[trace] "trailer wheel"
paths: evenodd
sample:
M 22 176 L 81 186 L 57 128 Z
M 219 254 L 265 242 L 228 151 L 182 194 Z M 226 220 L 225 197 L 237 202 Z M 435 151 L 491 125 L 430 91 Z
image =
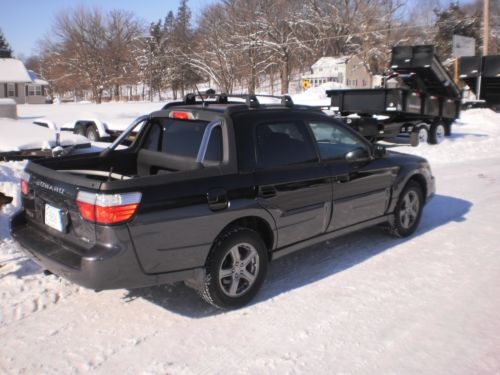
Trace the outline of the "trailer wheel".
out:
M 429 143 L 432 144 L 437 144 L 441 143 L 444 139 L 445 135 L 445 127 L 443 123 L 434 123 L 433 125 L 432 123 L 430 130 Z
M 429 140 L 429 132 L 426 126 L 422 125 L 416 128 L 417 135 L 419 144 L 422 143 L 427 143 Z
M 98 142 L 100 139 L 99 134 L 97 128 L 94 124 L 91 124 L 87 129 L 86 135 L 88 139 L 92 142 Z
M 451 136 L 452 134 L 452 125 L 453 124 L 450 123 L 446 124 L 445 129 L 445 136 Z
M 80 123 L 78 123 L 75 127 L 73 132 L 77 135 L 86 136 L 86 129 L 84 125 Z

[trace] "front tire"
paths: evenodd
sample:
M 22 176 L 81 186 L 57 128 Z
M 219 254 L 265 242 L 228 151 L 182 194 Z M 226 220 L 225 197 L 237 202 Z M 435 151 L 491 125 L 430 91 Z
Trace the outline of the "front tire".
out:
M 223 309 L 239 308 L 247 304 L 254 298 L 261 286 L 266 275 L 268 259 L 266 246 L 257 232 L 247 228 L 239 227 L 233 227 L 223 233 L 215 243 L 207 260 L 205 281 L 200 294 L 205 301 L 218 308 Z
M 422 189 L 419 184 L 413 181 L 410 181 L 401 194 L 395 209 L 394 216 L 394 223 L 392 229 L 393 234 L 398 237 L 407 237 L 414 233 L 419 224 L 422 212 L 424 201 Z

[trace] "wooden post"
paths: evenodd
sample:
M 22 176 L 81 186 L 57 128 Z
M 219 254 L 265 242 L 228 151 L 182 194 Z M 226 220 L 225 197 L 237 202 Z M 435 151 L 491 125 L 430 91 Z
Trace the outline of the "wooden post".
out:
M 456 84 L 458 85 L 459 84 L 458 77 L 458 57 L 455 57 L 454 64 L 454 72 L 453 79 L 455 83 Z
M 488 54 L 489 31 L 489 0 L 483 0 L 483 33 L 484 31 L 483 38 L 483 56 L 487 56 Z

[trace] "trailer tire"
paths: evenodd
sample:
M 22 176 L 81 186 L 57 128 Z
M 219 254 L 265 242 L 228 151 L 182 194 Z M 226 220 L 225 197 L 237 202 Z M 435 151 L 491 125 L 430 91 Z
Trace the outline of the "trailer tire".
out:
M 73 133 L 77 135 L 80 135 L 86 137 L 86 128 L 83 124 L 79 123 L 77 123 L 74 129 Z
M 422 143 L 424 143 L 424 144 L 429 142 L 429 131 L 427 126 L 425 125 L 420 125 L 415 128 L 414 129 L 412 132 L 415 132 L 418 140 L 417 142 L 417 146 Z
M 438 144 L 442 142 L 444 140 L 446 129 L 445 131 L 445 126 L 443 123 L 439 122 L 431 125 L 429 137 L 429 143 L 435 145 L 433 144 Z
M 452 134 L 452 124 L 450 123 L 445 125 L 445 136 L 451 136 Z
M 96 126 L 94 124 L 90 124 L 92 125 L 89 125 L 86 132 L 86 136 L 90 141 L 94 142 L 98 142 L 100 139 L 99 133 Z

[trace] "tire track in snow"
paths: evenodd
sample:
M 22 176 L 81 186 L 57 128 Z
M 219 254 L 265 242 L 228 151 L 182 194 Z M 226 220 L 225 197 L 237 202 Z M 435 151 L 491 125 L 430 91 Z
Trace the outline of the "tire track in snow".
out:
M 10 260 L 0 263 L 0 327 L 7 326 L 13 322 L 21 320 L 38 312 L 52 307 L 80 291 L 79 287 L 55 276 L 45 276 L 39 266 L 26 257 L 19 254 L 14 254 Z

